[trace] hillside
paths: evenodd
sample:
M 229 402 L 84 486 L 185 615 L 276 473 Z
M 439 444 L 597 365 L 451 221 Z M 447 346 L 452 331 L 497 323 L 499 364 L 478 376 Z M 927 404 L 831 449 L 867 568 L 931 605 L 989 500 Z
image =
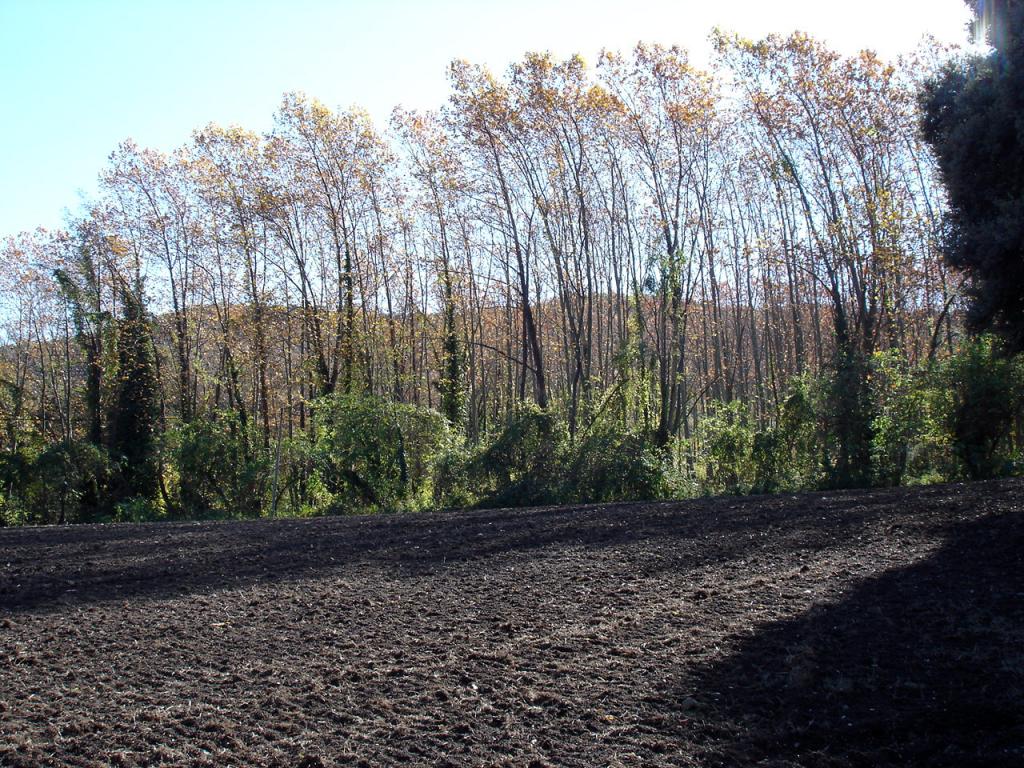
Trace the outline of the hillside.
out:
M 0 529 L 0 764 L 5 765 L 505 765 L 514 766 L 747 765 L 1007 765 L 1024 763 L 1024 482 L 643 504 L 278 521 Z

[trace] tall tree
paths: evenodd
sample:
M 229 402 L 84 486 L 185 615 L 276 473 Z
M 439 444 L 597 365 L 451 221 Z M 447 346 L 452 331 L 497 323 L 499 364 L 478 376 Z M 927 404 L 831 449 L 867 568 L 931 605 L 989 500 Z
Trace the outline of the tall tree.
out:
M 1012 352 L 1024 350 L 1024 120 L 1024 3 L 1019 0 L 991 0 L 973 3 L 980 13 L 975 29 L 995 48 L 989 55 L 965 58 L 949 65 L 940 77 L 929 83 L 924 93 L 923 133 L 935 151 L 949 197 L 947 245 L 949 263 L 971 276 L 969 323 L 974 330 L 994 330 L 1003 336 Z
M 440 398 L 440 410 L 452 426 L 463 429 L 465 401 L 465 355 L 457 323 L 455 249 L 453 230 L 460 213 L 457 209 L 456 196 L 462 192 L 465 184 L 457 158 L 437 116 L 432 114 L 423 115 L 396 110 L 392 123 L 403 138 L 411 165 L 411 174 L 421 192 L 421 207 L 427 222 L 427 235 L 436 253 L 435 267 L 440 297 L 441 330 L 438 391 Z
M 70 308 L 76 341 L 85 357 L 85 402 L 86 440 L 99 447 L 103 438 L 102 416 L 103 352 L 104 334 L 109 316 L 104 310 L 102 302 L 102 253 L 109 245 L 105 238 L 99 233 L 95 222 L 84 220 L 76 226 L 77 231 L 70 246 L 76 253 L 68 267 L 57 267 L 54 276 Z
M 118 330 L 118 376 L 116 394 L 113 405 L 111 451 L 121 462 L 129 496 L 155 498 L 159 486 L 159 472 L 157 458 L 157 443 L 160 413 L 160 382 L 158 377 L 156 353 L 142 298 L 141 284 L 134 287 L 123 285 L 121 290 L 122 312 Z

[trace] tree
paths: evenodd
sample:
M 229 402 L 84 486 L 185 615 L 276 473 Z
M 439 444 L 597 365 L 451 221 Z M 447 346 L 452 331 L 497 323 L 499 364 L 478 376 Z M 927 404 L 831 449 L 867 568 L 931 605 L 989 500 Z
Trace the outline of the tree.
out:
M 946 206 L 934 157 L 920 136 L 920 64 L 888 63 L 868 52 L 846 57 L 802 34 L 754 42 L 720 35 L 715 66 L 701 70 L 680 49 L 640 45 L 630 54 L 604 53 L 596 64 L 530 52 L 500 75 L 462 61 L 451 66 L 451 98 L 434 113 L 397 112 L 388 136 L 360 109 L 336 110 L 300 94 L 286 95 L 267 134 L 210 125 L 177 151 L 158 152 L 125 142 L 112 154 L 97 199 L 84 214 L 90 231 L 27 232 L 0 242 L 0 505 L 10 521 L 24 520 L 34 492 L 23 469 L 50 446 L 100 441 L 131 476 L 132 493 L 159 494 L 183 514 L 261 514 L 279 503 L 304 514 L 352 507 L 420 507 L 433 497 L 454 504 L 626 498 L 654 494 L 653 488 L 781 488 L 878 482 L 877 461 L 920 478 L 918 455 L 905 437 L 902 397 L 879 401 L 875 354 L 891 355 L 916 381 L 925 358 L 933 368 L 957 351 L 961 295 L 939 236 Z M 417 435 L 437 421 L 453 439 L 440 458 L 416 450 Z M 1009 466 L 1024 438 L 1024 418 L 990 450 L 996 467 Z M 955 459 L 949 421 L 928 456 L 944 456 L 931 477 L 951 477 Z M 715 447 L 737 465 L 706 473 L 704 448 Z M 119 517 L 149 513 L 145 497 L 116 510 Z M 406 406 L 422 409 L 421 429 L 401 420 Z M 727 451 L 739 423 L 743 450 Z
M 423 190 L 423 210 L 435 228 L 429 234 L 436 243 L 437 258 L 434 266 L 438 278 L 442 317 L 441 354 L 438 386 L 441 411 L 453 428 L 462 428 L 465 402 L 464 369 L 464 355 L 458 332 L 450 219 L 459 216 L 452 200 L 464 183 L 447 139 L 435 115 L 423 116 L 396 110 L 393 122 L 404 138 L 412 167 L 412 175 Z
M 156 353 L 141 297 L 141 290 L 132 290 L 125 286 L 122 290 L 123 309 L 118 332 L 118 381 L 113 413 L 111 417 L 112 429 L 111 449 L 115 458 L 120 460 L 129 496 L 154 498 L 159 486 L 159 476 L 156 453 L 160 411 L 160 383 L 158 378 Z
M 103 382 L 103 339 L 108 317 L 102 307 L 102 289 L 97 252 L 105 247 L 106 243 L 92 222 L 82 221 L 78 226 L 77 243 L 72 246 L 77 254 L 69 269 L 59 268 L 54 271 L 54 277 L 70 308 L 76 339 L 85 357 L 85 385 L 86 435 L 88 442 L 95 446 L 102 445 L 102 412 L 101 405 Z
M 176 403 L 181 420 L 186 423 L 194 417 L 196 409 L 196 338 L 200 332 L 194 307 L 199 301 L 198 290 L 201 277 L 200 248 L 203 231 L 198 220 L 195 193 L 196 176 L 190 165 L 193 161 L 184 148 L 170 155 L 138 147 L 127 140 L 110 156 L 110 165 L 100 177 L 110 200 L 110 222 L 126 235 L 125 240 L 140 258 L 161 268 L 153 271 L 162 274 L 162 280 L 156 284 L 158 295 L 169 301 L 169 332 L 174 352 L 169 356 L 177 366 L 177 396 L 168 398 Z M 148 286 L 152 292 L 155 283 L 150 282 Z
M 935 151 L 950 201 L 946 232 L 949 263 L 971 276 L 968 323 L 974 331 L 992 330 L 1004 337 L 1010 352 L 1024 350 L 1024 125 L 1021 121 L 1024 103 L 1024 2 L 1017 0 L 976 3 L 982 14 L 976 25 L 994 48 L 991 54 L 963 59 L 948 65 L 940 77 L 927 84 L 923 97 L 923 134 Z

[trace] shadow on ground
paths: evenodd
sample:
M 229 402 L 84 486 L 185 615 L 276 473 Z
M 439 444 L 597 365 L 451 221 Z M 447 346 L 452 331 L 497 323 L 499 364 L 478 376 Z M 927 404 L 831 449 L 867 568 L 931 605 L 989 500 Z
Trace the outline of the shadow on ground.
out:
M 844 543 L 865 527 L 900 516 L 911 499 L 914 507 L 971 508 L 971 494 L 961 485 L 911 489 L 708 499 L 678 502 L 455 512 L 433 514 L 335 518 L 0 529 L 0 610 L 23 611 L 55 605 L 81 605 L 99 601 L 168 597 L 264 582 L 303 578 L 371 567 L 399 576 L 432 574 L 435 570 L 471 563 L 476 571 L 504 555 L 556 556 L 567 548 L 618 548 L 632 552 L 653 548 L 655 556 L 632 558 L 628 564 L 636 577 L 667 569 L 678 572 L 749 556 L 771 541 L 776 548 L 782 540 L 792 551 L 819 551 Z M 1019 494 L 1020 483 L 1012 481 L 987 486 L 987 494 Z
M 1024 516 L 1017 509 L 953 526 L 944 545 L 924 560 L 861 583 L 835 604 L 818 606 L 795 618 L 764 626 L 737 642 L 735 650 L 706 668 L 680 674 L 676 689 L 661 703 L 667 711 L 677 711 L 700 731 L 707 765 L 812 766 L 1001 766 L 1024 765 Z

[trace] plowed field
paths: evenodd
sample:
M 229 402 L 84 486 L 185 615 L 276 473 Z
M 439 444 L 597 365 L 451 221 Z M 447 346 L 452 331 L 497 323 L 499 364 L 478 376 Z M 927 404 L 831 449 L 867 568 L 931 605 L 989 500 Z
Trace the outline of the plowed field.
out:
M 335 765 L 530 766 L 1024 766 L 1024 482 L 1003 481 L 985 484 L 643 504 L 438 513 L 425 515 L 0 530 L 0 766 L 331 766 Z

